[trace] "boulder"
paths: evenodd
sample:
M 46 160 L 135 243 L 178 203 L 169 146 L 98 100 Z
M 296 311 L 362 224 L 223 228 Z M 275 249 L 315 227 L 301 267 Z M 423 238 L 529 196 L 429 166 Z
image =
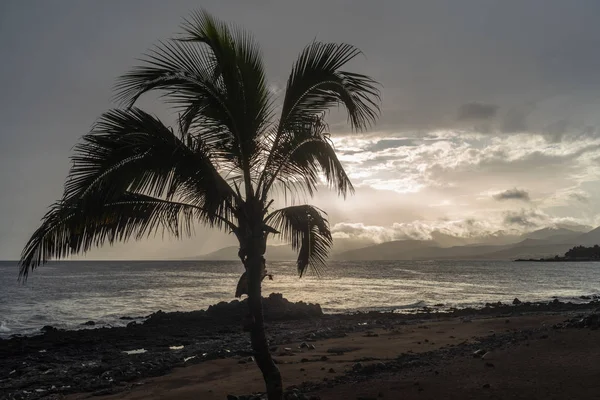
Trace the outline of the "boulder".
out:
M 47 325 L 45 327 L 44 325 L 41 329 L 40 328 L 41 332 L 46 333 L 55 332 L 59 330 L 53 326 Z
M 265 320 L 292 320 L 319 317 L 323 315 L 320 305 L 302 302 L 291 302 L 284 298 L 282 294 L 278 293 L 271 293 L 268 298 L 263 298 L 263 308 Z M 222 302 L 208 307 L 206 313 L 209 317 L 223 319 L 241 319 L 248 314 L 247 298 L 242 301 L 234 300 L 230 302 Z

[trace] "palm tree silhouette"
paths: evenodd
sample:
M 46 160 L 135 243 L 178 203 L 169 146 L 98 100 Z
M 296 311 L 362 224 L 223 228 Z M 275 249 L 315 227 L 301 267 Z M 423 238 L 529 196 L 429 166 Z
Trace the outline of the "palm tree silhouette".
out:
M 111 110 L 103 114 L 90 131 L 75 148 L 62 199 L 53 204 L 24 248 L 20 262 L 20 279 L 26 279 L 30 271 L 50 259 L 88 251 L 91 247 L 131 239 L 141 239 L 158 231 L 168 232 L 178 237 L 192 234 L 193 226 L 198 223 L 234 233 L 239 241 L 239 257 L 245 269 L 236 294 L 247 293 L 249 308 L 249 330 L 256 361 L 263 374 L 269 399 L 282 399 L 282 378 L 269 353 L 263 322 L 261 283 L 266 274 L 264 256 L 268 235 L 278 236 L 298 251 L 297 267 L 300 277 L 310 267 L 318 271 L 325 263 L 332 239 L 325 213 L 312 205 L 296 205 L 272 211 L 273 196 L 280 192 L 288 200 L 302 193 L 312 195 L 323 179 L 342 196 L 353 191 L 353 187 L 329 140 L 324 115 L 334 105 L 345 106 L 351 126 L 357 131 L 366 128 L 378 118 L 380 97 L 376 82 L 367 76 L 339 69 L 361 53 L 352 45 L 312 42 L 300 54 L 292 69 L 282 101 L 278 103 L 267 85 L 261 51 L 248 33 L 220 21 L 200 10 L 184 21 L 182 37 L 160 43 L 142 58 L 142 64 L 119 78 L 116 88 L 116 99 L 126 108 Z M 142 94 L 159 90 L 165 99 L 179 111 L 177 133 L 153 116 L 133 106 Z

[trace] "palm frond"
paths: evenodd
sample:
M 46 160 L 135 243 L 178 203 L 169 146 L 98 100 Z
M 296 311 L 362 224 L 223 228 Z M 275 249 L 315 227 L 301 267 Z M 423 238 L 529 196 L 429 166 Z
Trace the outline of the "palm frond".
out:
M 72 157 L 73 164 L 66 182 L 64 196 L 66 200 L 82 198 L 90 191 L 101 193 L 108 202 L 113 196 L 117 196 L 128 190 L 134 192 L 165 198 L 169 200 L 182 200 L 206 210 L 213 215 L 228 216 L 230 205 L 235 194 L 225 180 L 221 177 L 208 152 L 203 148 L 201 143 L 190 140 L 186 143 L 178 137 L 158 119 L 136 108 L 125 110 L 112 110 L 104 114 L 76 148 Z
M 104 196 L 98 196 L 99 193 L 89 193 L 85 198 L 62 200 L 54 204 L 43 218 L 42 223 L 29 240 L 22 253 L 20 263 L 20 278 L 25 280 L 31 270 L 53 258 L 62 258 L 74 254 L 83 254 L 94 246 L 100 246 L 105 243 L 113 244 L 118 241 L 126 241 L 131 238 L 139 239 L 161 231 L 170 233 L 176 237 L 191 235 L 194 222 L 206 220 L 206 215 L 204 211 L 192 205 L 174 202 L 134 193 L 126 192 L 107 203 L 104 202 Z
M 355 130 L 362 130 L 374 123 L 379 114 L 380 93 L 376 81 L 365 75 L 339 70 L 346 64 L 360 54 L 359 49 L 347 44 L 322 43 L 315 41 L 303 50 L 293 68 L 288 80 L 279 123 L 276 133 L 266 137 L 270 145 L 270 150 L 258 183 L 264 193 L 271 184 L 264 184 L 275 180 L 280 161 L 287 157 L 282 153 L 290 150 L 286 143 L 302 143 L 295 136 L 306 136 L 305 132 L 318 128 L 323 119 L 324 113 L 332 107 L 338 105 L 343 105 L 347 112 L 350 123 Z M 335 183 L 328 177 L 329 183 L 337 186 L 340 193 L 345 194 L 350 187 L 344 172 Z M 321 162 L 322 166 L 326 164 L 339 165 L 336 157 L 330 162 Z M 332 154 L 325 144 L 319 144 L 320 149 Z
M 297 263 L 298 272 L 301 277 L 310 266 L 318 275 L 325 266 L 328 254 L 333 242 L 326 214 L 321 210 L 315 207 L 308 205 L 299 205 L 283 208 L 275 211 L 268 215 L 265 220 L 266 224 L 278 231 L 284 241 L 289 242 L 294 250 L 299 252 Z
M 235 139 L 236 122 L 235 117 L 229 108 L 226 91 L 222 81 L 215 77 L 216 62 L 214 56 L 191 43 L 169 41 L 160 43 L 141 59 L 143 64 L 134 68 L 119 78 L 115 87 L 115 99 L 128 107 L 132 107 L 139 97 L 148 91 L 161 90 L 168 102 L 175 104 L 182 112 L 182 117 L 188 129 L 193 127 L 196 136 L 215 151 L 230 156 L 237 155 L 238 149 L 231 144 L 237 143 Z
M 284 185 L 295 181 L 295 178 L 303 182 L 303 186 L 311 196 L 318 185 L 322 172 L 329 186 L 336 189 L 339 194 L 345 197 L 348 192 L 353 193 L 354 189 L 352 184 L 336 154 L 333 145 L 326 132 L 327 126 L 322 119 L 318 117 L 295 125 L 292 131 L 283 135 L 278 148 L 273 152 L 271 160 L 275 171 L 268 171 L 270 180 L 266 182 L 262 189 L 263 199 L 267 196 L 273 183 L 277 180 Z
M 287 84 L 282 110 L 280 124 L 280 129 L 286 130 L 291 125 L 304 122 L 305 117 L 311 119 L 338 104 L 342 104 L 347 109 L 349 120 L 353 128 L 359 130 L 366 128 L 375 121 L 379 113 L 379 106 L 380 94 L 375 81 L 366 75 L 348 72 L 339 69 L 361 53 L 358 49 L 348 44 L 323 43 L 316 41 L 306 47 L 301 53 L 293 68 Z
M 250 34 L 234 26 L 225 23 L 215 18 L 205 11 L 196 11 L 185 22 L 183 28 L 185 33 L 181 40 L 205 45 L 215 61 L 215 75 L 224 88 L 227 106 L 236 125 L 232 130 L 236 135 L 236 141 L 241 157 L 241 168 L 244 172 L 245 183 L 248 193 L 252 192 L 252 178 L 249 172 L 260 158 L 262 148 L 260 140 L 262 133 L 271 122 L 272 112 L 272 101 L 267 85 L 262 55 L 258 45 Z

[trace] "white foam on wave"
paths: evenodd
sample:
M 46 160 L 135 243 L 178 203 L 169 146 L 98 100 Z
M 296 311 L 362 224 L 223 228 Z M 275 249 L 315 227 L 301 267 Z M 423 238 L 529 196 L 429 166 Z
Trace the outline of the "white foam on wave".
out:
M 126 351 L 123 351 L 123 353 L 125 353 L 129 355 L 140 354 L 142 354 L 147 352 L 147 350 L 142 348 L 143 349 L 138 349 Z
M 11 332 L 11 329 L 7 326 L 5 321 L 0 321 L 0 333 L 6 333 Z

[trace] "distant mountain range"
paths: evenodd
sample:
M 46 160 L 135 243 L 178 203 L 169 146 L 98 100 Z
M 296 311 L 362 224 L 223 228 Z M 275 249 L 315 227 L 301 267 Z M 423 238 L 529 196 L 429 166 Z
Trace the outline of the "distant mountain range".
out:
M 590 246 L 600 243 L 600 226 L 588 232 L 582 232 L 579 227 L 558 227 L 556 228 L 545 228 L 518 236 L 501 235 L 472 238 L 457 237 L 439 232 L 433 232 L 431 240 L 400 240 L 374 244 L 359 240 L 341 239 L 334 240 L 334 247 L 329 260 L 347 260 L 351 261 L 370 260 L 423 260 L 446 259 L 477 260 L 510 260 L 520 258 L 541 258 L 564 254 L 568 250 L 575 245 Z M 277 246 L 268 246 L 265 257 L 272 261 L 295 260 L 297 255 L 287 244 Z M 193 258 L 204 260 L 237 260 L 238 249 L 235 245 Z

